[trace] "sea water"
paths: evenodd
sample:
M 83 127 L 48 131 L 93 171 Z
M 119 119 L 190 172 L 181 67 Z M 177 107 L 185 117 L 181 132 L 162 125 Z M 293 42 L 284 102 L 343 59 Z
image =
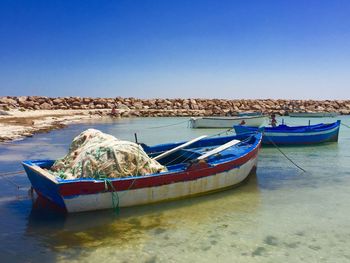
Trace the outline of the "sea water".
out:
M 246 184 L 231 190 L 194 198 L 160 204 L 120 209 L 119 214 L 111 210 L 65 215 L 41 200 L 30 197 L 30 183 L 24 174 L 0 177 L 0 262 L 7 262 L 350 262 L 350 129 L 342 126 L 340 132 L 339 142 L 307 147 L 280 147 L 283 152 L 307 172 L 301 171 L 289 161 L 274 147 L 263 148 L 260 153 L 257 171 Z M 88 128 L 96 128 L 122 139 L 134 141 L 136 132 L 138 141 L 150 144 L 187 140 L 203 134 L 215 134 L 223 130 L 188 129 L 186 118 L 137 118 L 120 120 L 106 119 L 102 121 L 72 125 L 64 129 L 36 135 L 21 141 L 0 145 L 0 173 L 22 170 L 20 162 L 26 159 L 53 159 L 61 157 L 67 152 L 71 140 L 82 131 Z M 293 125 L 307 125 L 309 119 L 284 118 L 285 123 Z M 337 119 L 312 119 L 311 124 L 321 122 L 332 122 Z M 339 117 L 344 124 L 350 124 L 350 117 Z

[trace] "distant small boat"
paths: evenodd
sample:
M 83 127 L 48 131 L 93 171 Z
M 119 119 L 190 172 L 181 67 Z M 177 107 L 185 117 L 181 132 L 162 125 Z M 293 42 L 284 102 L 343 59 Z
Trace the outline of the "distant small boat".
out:
M 263 144 L 289 145 L 293 145 L 316 144 L 326 142 L 338 142 L 338 137 L 340 125 L 340 120 L 337 121 L 333 123 L 327 124 L 320 124 L 305 126 L 295 126 L 291 127 L 286 125 L 280 125 L 276 127 L 261 127 L 261 128 L 242 126 L 234 126 L 235 132 L 238 134 L 247 134 L 257 132 L 263 132 Z
M 102 179 L 87 178 L 73 179 L 68 180 L 51 174 L 48 170 L 53 164 L 54 160 L 27 160 L 22 163 L 29 179 L 35 191 L 41 196 L 49 200 L 69 212 L 79 212 L 113 208 L 116 201 L 122 207 L 141 205 L 199 195 L 222 190 L 235 186 L 243 182 L 256 167 L 259 150 L 262 139 L 262 133 L 209 138 L 202 136 L 186 142 L 164 144 L 153 146 L 141 145 L 145 152 L 151 157 L 167 167 L 167 172 L 138 176 L 118 178 L 111 178 L 107 181 Z M 117 200 L 112 200 L 115 193 Z
M 241 112 L 236 115 L 241 117 L 242 116 L 261 116 L 264 114 L 261 112 Z
M 292 112 L 288 114 L 291 117 L 296 117 L 313 118 L 330 117 L 334 117 L 338 116 L 338 113 L 334 112 Z
M 190 126 L 193 128 L 231 128 L 235 125 L 244 125 L 248 126 L 259 127 L 263 125 L 268 119 L 268 117 L 261 115 L 257 116 L 249 116 L 227 117 L 192 117 L 190 120 Z

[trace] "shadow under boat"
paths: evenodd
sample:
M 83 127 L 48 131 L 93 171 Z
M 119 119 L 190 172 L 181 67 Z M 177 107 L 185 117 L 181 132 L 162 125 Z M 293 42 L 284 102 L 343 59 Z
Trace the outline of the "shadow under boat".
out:
M 161 228 L 171 228 L 173 217 L 177 216 L 186 222 L 186 225 L 202 224 L 211 219 L 214 211 L 216 216 L 224 215 L 228 210 L 239 213 L 254 213 L 259 206 L 260 200 L 259 189 L 256 176 L 256 168 L 250 174 L 240 185 L 224 191 L 196 197 L 174 201 L 133 207 L 121 208 L 118 214 L 111 210 L 105 210 L 67 214 L 61 208 L 41 197 L 36 197 L 28 218 L 26 233 L 39 239 L 51 247 L 58 248 L 66 246 L 93 246 L 106 242 L 106 240 L 122 238 L 125 242 L 125 238 L 131 242 L 145 234 L 145 230 L 149 230 Z

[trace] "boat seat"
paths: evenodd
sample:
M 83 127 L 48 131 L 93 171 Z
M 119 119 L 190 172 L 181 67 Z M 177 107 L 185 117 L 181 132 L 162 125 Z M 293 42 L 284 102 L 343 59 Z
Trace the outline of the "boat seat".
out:
M 167 156 L 171 155 L 171 154 L 181 150 L 182 149 L 189 146 L 189 145 L 193 144 L 198 141 L 202 139 L 207 137 L 207 135 L 203 135 L 189 141 L 182 144 L 176 147 L 162 153 L 152 158 L 155 160 L 159 160 Z
M 208 158 L 213 155 L 217 154 L 235 145 L 241 142 L 242 141 L 238 140 L 234 139 L 235 140 L 232 140 L 211 150 L 203 154 L 196 159 L 199 160 L 204 160 Z

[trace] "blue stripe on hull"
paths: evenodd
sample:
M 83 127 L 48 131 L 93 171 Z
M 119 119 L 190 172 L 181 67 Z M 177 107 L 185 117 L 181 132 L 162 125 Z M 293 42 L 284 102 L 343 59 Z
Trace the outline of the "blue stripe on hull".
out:
M 269 136 L 268 134 L 264 134 L 262 143 L 265 144 L 272 144 L 271 141 L 276 144 L 283 145 L 310 144 L 314 144 L 326 142 L 337 142 L 338 140 L 339 129 L 337 129 L 337 130 L 330 133 L 322 134 L 318 135 L 292 136 L 294 135 L 284 136 Z
M 310 126 L 294 126 L 290 127 L 285 125 L 281 125 L 276 127 L 263 127 L 259 128 L 246 126 L 233 126 L 237 134 L 246 134 L 253 133 L 259 131 L 263 132 L 263 138 L 262 143 L 266 145 L 267 144 L 293 145 L 316 144 L 326 142 L 337 142 L 339 133 L 340 121 L 338 120 L 337 122 L 329 124 L 318 124 Z

